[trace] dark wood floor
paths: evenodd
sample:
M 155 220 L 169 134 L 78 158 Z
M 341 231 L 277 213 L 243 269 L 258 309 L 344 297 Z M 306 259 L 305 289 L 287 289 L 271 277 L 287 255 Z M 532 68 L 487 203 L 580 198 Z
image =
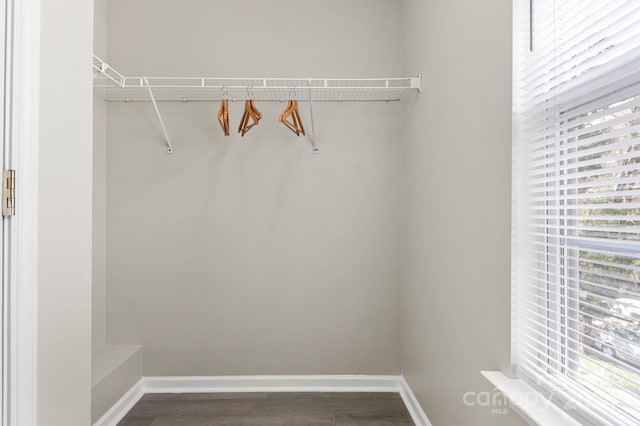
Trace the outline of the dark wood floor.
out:
M 410 416 L 399 395 L 395 393 L 216 393 L 214 394 L 148 394 L 143 397 L 119 424 L 119 426 L 195 426 L 240 425 L 366 425 L 372 426 L 413 425 Z

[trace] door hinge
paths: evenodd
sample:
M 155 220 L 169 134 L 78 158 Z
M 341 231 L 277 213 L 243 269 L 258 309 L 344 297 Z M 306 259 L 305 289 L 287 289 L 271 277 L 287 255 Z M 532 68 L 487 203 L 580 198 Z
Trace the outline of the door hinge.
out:
M 15 216 L 15 170 L 4 170 L 3 173 L 2 203 L 2 216 Z

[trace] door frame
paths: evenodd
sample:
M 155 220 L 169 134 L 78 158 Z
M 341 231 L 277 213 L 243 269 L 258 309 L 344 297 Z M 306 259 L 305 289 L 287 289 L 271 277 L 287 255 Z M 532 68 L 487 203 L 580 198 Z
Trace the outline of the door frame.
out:
M 2 426 L 37 426 L 37 341 L 38 249 L 38 162 L 39 140 L 40 80 L 40 0 L 7 0 L 13 7 L 12 31 L 7 36 L 12 53 L 10 57 L 11 85 L 12 97 L 6 106 L 10 113 L 10 165 L 16 172 L 16 216 L 9 218 L 10 237 L 9 248 L 10 255 L 8 281 L 9 305 L 8 350 L 5 354 L 8 358 L 7 378 L 9 382 L 7 400 L 8 424 Z

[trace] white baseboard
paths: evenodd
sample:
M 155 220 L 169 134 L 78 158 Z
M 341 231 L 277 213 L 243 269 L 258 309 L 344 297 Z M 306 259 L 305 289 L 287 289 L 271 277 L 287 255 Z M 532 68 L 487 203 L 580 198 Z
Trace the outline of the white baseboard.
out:
M 340 376 L 319 375 L 315 376 L 233 376 L 145 377 L 145 393 L 189 393 L 198 392 L 202 393 L 233 392 L 400 392 L 400 376 Z
M 418 401 L 410 387 L 403 376 L 400 376 L 400 395 L 415 424 L 418 426 L 432 426 L 429 420 Z
M 144 377 L 121 398 L 94 426 L 115 426 L 140 399 L 145 393 L 208 393 L 231 392 L 386 392 L 399 393 L 415 424 L 419 426 L 431 426 L 431 424 L 402 376 L 383 376 L 317 375 L 315 376 L 199 376 L 177 377 Z
M 99 420 L 95 422 L 93 426 L 116 426 L 124 417 L 144 395 L 146 393 L 144 387 L 144 378 L 141 378 L 138 382 L 123 395 Z

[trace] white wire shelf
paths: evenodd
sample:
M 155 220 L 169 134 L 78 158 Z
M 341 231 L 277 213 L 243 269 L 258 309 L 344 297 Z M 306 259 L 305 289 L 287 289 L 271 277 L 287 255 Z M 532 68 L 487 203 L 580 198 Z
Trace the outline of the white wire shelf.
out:
M 168 153 L 173 153 L 173 145 L 157 102 L 218 101 L 222 99 L 241 100 L 251 98 L 261 101 L 284 101 L 290 99 L 309 102 L 311 124 L 310 141 L 315 155 L 319 152 L 315 138 L 315 128 L 313 110 L 313 103 L 317 101 L 365 101 L 399 101 L 406 92 L 421 92 L 421 77 L 364 79 L 238 78 L 147 77 L 127 77 L 117 71 L 94 54 L 92 67 L 94 71 L 94 87 L 105 89 L 105 101 L 116 102 L 148 101 L 152 102 L 166 142 Z
M 310 97 L 314 101 L 398 101 L 407 93 L 421 91 L 421 77 L 360 79 L 250 78 L 134 77 L 125 77 L 94 54 L 93 67 L 95 71 L 94 87 L 105 88 L 105 100 L 113 102 L 122 101 L 151 101 L 149 89 L 153 91 L 156 101 L 218 101 L 224 97 L 233 100 L 242 100 L 250 97 L 260 101 L 285 101 L 292 98 L 307 102 Z

